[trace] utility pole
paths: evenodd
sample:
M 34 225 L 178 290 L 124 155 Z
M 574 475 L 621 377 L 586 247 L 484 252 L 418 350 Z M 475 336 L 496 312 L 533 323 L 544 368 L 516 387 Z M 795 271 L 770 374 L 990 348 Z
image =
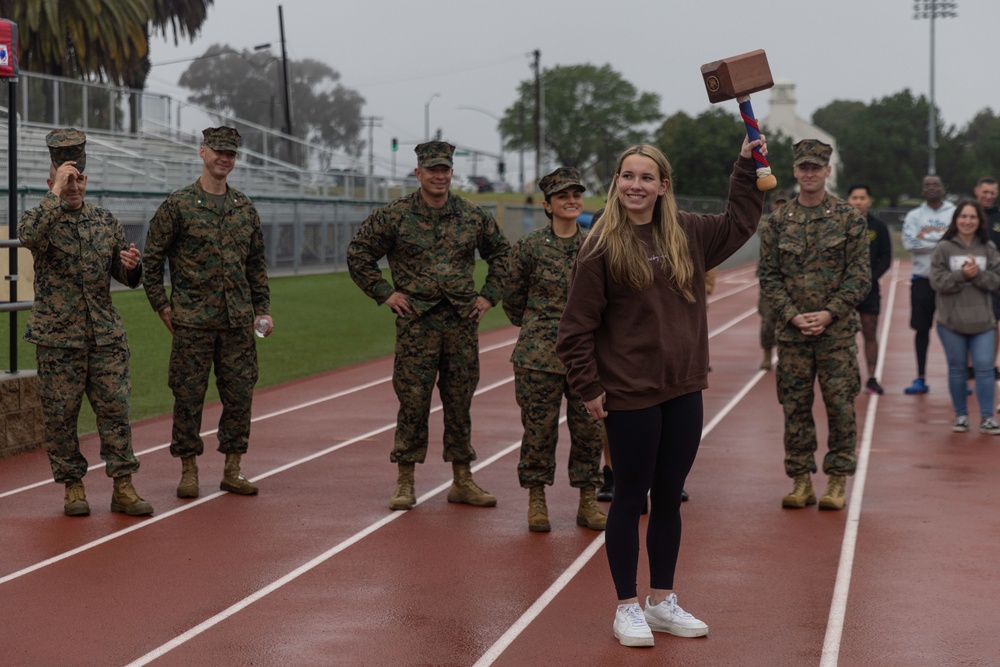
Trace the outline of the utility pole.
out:
M 524 152 L 524 144 L 523 140 L 524 134 L 525 111 L 523 101 L 517 103 L 518 112 L 519 130 L 519 135 L 522 139 L 519 145 L 519 180 L 518 191 L 523 194 L 525 190 Z
M 284 125 L 284 133 L 292 137 L 293 131 L 291 116 L 290 97 L 290 88 L 288 76 L 288 70 L 286 46 L 283 17 L 283 7 L 279 4 L 278 9 L 282 59 L 283 83 L 284 107 L 285 122 Z M 289 162 L 293 162 L 292 157 L 292 145 L 290 140 L 286 138 L 286 145 L 288 146 L 287 157 Z
M 368 128 L 368 177 L 366 180 L 366 197 L 369 201 L 373 199 L 374 167 L 373 146 L 373 131 L 375 127 L 381 127 L 383 118 L 376 116 L 366 116 L 361 118 L 363 122 Z
M 542 100 L 542 86 L 540 72 L 540 50 L 537 49 L 533 51 L 534 58 L 533 67 L 535 79 L 535 102 L 534 115 L 533 119 L 535 132 L 535 176 L 534 180 L 536 183 L 540 180 L 541 174 L 541 155 L 543 143 L 542 140 L 542 114 L 541 110 Z

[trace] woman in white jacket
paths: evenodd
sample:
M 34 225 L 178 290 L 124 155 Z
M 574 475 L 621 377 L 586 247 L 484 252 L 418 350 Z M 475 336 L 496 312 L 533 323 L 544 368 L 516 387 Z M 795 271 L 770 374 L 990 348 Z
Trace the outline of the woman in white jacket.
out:
M 979 432 L 995 435 L 1000 434 L 1000 427 L 992 415 L 995 386 L 993 368 L 993 345 L 996 323 L 992 310 L 990 293 L 1000 288 L 1000 252 L 989 238 L 985 213 L 974 200 L 962 200 L 957 204 L 950 225 L 932 254 L 930 282 L 936 293 L 937 331 L 947 358 L 949 389 L 956 415 L 952 430 L 956 432 L 967 432 L 969 428 L 966 385 L 967 361 L 970 357 L 975 373 L 975 391 L 980 410 Z

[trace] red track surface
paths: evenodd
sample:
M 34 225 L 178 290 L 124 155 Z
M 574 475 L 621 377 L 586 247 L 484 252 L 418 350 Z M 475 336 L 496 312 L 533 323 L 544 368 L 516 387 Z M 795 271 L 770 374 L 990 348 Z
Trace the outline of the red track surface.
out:
M 508 328 L 482 336 L 482 381 L 472 409 L 479 483 L 500 498 L 495 510 L 450 505 L 444 500 L 451 469 L 440 460 L 441 414 L 432 415 L 430 455 L 416 473 L 420 503 L 413 511 L 392 513 L 386 508 L 396 475 L 388 460 L 396 409 L 389 358 L 257 392 L 251 448 L 243 466 L 262 491 L 256 498 L 216 492 L 222 461 L 210 436 L 201 462 L 203 498 L 188 502 L 173 497 L 180 465 L 168 455 L 169 417 L 134 424 L 134 438 L 143 465 L 135 484 L 157 511 L 149 520 L 109 513 L 111 483 L 98 468 L 86 477 L 91 517 L 62 517 L 62 490 L 51 482 L 43 452 L 0 461 L 0 665 L 593 665 L 888 666 L 1000 665 L 1000 578 L 997 573 L 1000 437 L 951 433 L 943 354 L 932 336 L 927 396 L 903 396 L 914 370 L 906 265 L 883 280 L 883 364 L 884 397 L 858 397 L 861 467 L 849 486 L 849 509 L 842 512 L 782 511 L 779 498 L 791 487 L 782 470 L 782 421 L 772 374 L 758 372 L 756 286 L 752 266 L 723 273 L 709 312 L 713 371 L 706 397 L 706 436 L 689 482 L 677 586 L 681 603 L 712 628 L 706 639 L 683 639 L 657 633 L 654 649 L 624 649 L 611 635 L 615 601 L 601 535 L 574 525 L 576 495 L 565 480 L 566 433 L 560 445 L 558 482 L 548 493 L 553 532 L 532 534 L 525 528 L 527 493 L 518 487 L 516 465 L 520 426 L 508 360 L 516 329 Z M 100 461 L 92 436 L 82 445 L 91 463 Z M 218 421 L 218 405 L 206 410 L 206 427 Z M 644 592 L 646 568 L 641 562 L 639 584 Z

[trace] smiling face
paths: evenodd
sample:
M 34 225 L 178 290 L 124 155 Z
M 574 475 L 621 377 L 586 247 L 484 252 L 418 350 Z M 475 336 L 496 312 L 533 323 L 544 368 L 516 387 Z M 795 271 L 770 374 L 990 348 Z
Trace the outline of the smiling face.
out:
M 1000 192 L 1000 186 L 996 183 L 990 183 L 985 182 L 977 184 L 973 191 L 977 201 L 984 209 L 989 209 L 995 204 Z
M 543 202 L 543 208 L 550 213 L 553 219 L 568 221 L 575 221 L 578 216 L 582 213 L 583 207 L 583 190 L 578 187 L 569 187 L 549 196 L 548 201 Z
M 442 164 L 429 167 L 417 167 L 414 173 L 421 186 L 420 190 L 426 198 L 432 201 L 436 201 L 446 199 L 451 185 L 453 171 L 451 167 Z
M 616 186 L 619 198 L 625 208 L 629 220 L 634 224 L 650 223 L 655 205 L 659 197 L 665 194 L 669 183 L 667 178 L 663 177 L 655 161 L 651 158 L 633 153 L 624 159 L 616 176 Z
M 975 207 L 971 205 L 965 205 L 957 213 L 955 218 L 958 235 L 962 240 L 969 241 L 974 237 L 981 223 L 978 213 Z
M 233 169 L 236 161 L 237 153 L 233 151 L 217 151 L 203 144 L 199 149 L 199 154 L 203 160 L 204 168 L 203 172 L 208 175 L 217 180 L 224 180 Z
M 809 162 L 807 162 L 793 168 L 793 174 L 799 186 L 800 194 L 815 195 L 824 192 L 826 180 L 832 171 L 829 165 L 824 166 Z
M 66 203 L 67 210 L 74 211 L 82 207 L 85 197 L 88 178 L 86 174 L 80 174 L 78 173 L 70 176 L 59 194 L 59 198 Z M 50 167 L 50 176 L 47 182 L 49 189 L 53 187 L 56 171 L 55 167 Z

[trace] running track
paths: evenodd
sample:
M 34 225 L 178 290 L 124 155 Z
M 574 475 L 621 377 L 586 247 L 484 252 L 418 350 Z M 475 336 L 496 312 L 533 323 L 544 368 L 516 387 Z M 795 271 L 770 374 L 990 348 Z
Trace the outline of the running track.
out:
M 758 371 L 756 284 L 752 265 L 722 273 L 709 312 L 713 372 L 705 395 L 706 425 L 703 445 L 687 486 L 693 500 L 684 505 L 685 532 L 676 584 L 681 603 L 711 626 L 707 639 L 683 639 L 657 633 L 654 649 L 622 648 L 610 633 L 615 601 L 603 549 L 603 535 L 574 525 L 577 495 L 565 478 L 566 432 L 561 436 L 557 484 L 548 493 L 553 532 L 535 535 L 525 529 L 527 493 L 518 486 L 515 461 L 521 432 L 508 359 L 517 330 L 508 327 L 481 336 L 482 379 L 472 409 L 477 481 L 500 499 L 494 510 L 450 505 L 445 500 L 451 469 L 440 460 L 441 413 L 432 414 L 429 462 L 417 469 L 419 505 L 408 513 L 387 510 L 396 470 L 388 463 L 396 408 L 389 357 L 258 392 L 247 473 L 262 489 L 256 498 L 215 492 L 223 463 L 210 430 L 201 462 L 202 498 L 183 502 L 174 496 L 180 465 L 168 455 L 169 417 L 134 424 L 134 440 L 143 465 L 135 484 L 156 509 L 154 518 L 135 519 L 108 512 L 111 484 L 100 469 L 85 478 L 93 515 L 80 519 L 61 516 L 62 490 L 50 481 L 45 455 L 39 451 L 0 462 L 0 665 L 366 665 L 495 665 L 886 666 L 1000 665 L 1000 577 L 997 573 L 1000 437 L 951 433 L 943 354 L 932 337 L 927 396 L 909 397 L 900 391 L 913 377 L 912 335 L 908 328 L 908 268 L 904 263 L 883 278 L 882 362 L 883 397 L 858 397 L 860 470 L 849 484 L 848 511 L 781 510 L 780 497 L 791 487 L 782 470 L 782 421 L 772 374 Z M 99 461 L 95 437 L 82 444 L 91 463 Z M 206 408 L 206 427 L 218 422 L 219 405 Z M 645 586 L 646 561 L 640 563 L 640 592 Z

